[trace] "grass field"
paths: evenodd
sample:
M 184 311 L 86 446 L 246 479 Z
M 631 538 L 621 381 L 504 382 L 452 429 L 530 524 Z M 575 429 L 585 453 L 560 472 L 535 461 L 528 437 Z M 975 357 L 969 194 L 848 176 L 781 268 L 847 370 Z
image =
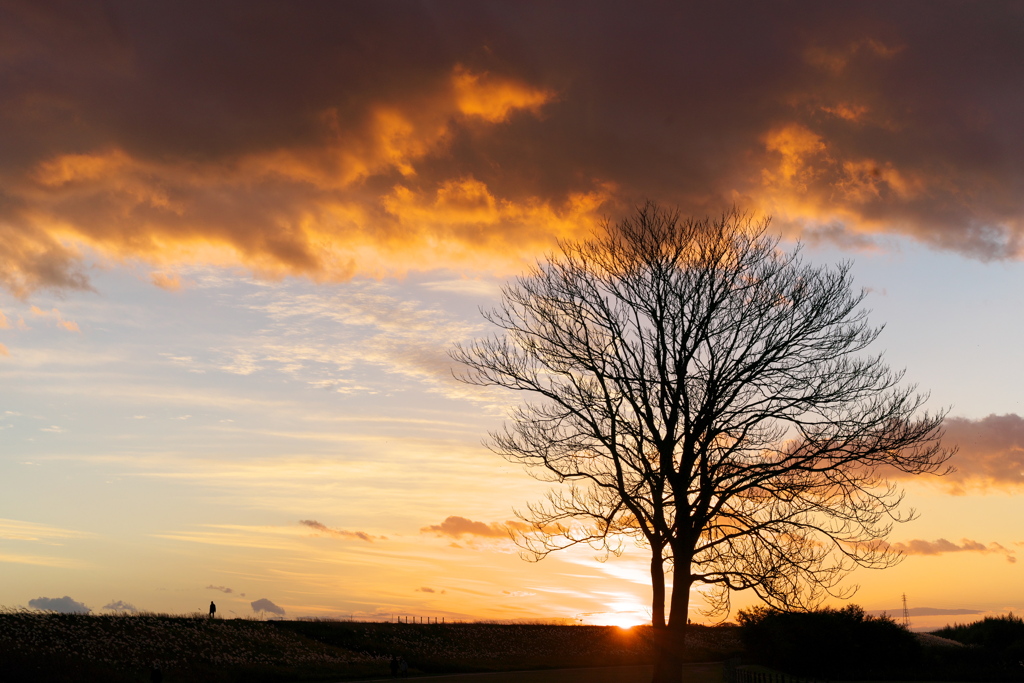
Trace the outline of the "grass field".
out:
M 267 621 L 162 615 L 76 615 L 0 609 L 0 683 L 47 682 L 146 683 L 156 667 L 165 683 L 226 683 L 351 682 L 389 679 L 391 657 L 401 657 L 408 663 L 410 677 L 441 683 L 648 683 L 654 656 L 650 626 L 624 630 L 616 627 L 475 623 L 445 624 L 364 623 L 339 621 Z M 1008 618 L 984 621 L 958 630 L 980 642 L 966 646 L 936 637 L 911 638 L 912 647 L 897 654 L 897 666 L 884 669 L 875 665 L 887 642 L 858 647 L 856 639 L 834 634 L 819 641 L 812 650 L 834 663 L 846 659 L 872 664 L 836 669 L 833 680 L 881 679 L 967 681 L 1021 681 L 1024 673 L 1016 653 L 1024 647 L 1024 623 Z M 816 677 L 809 667 L 808 634 L 797 629 L 780 631 L 765 654 L 740 644 L 740 628 L 693 626 L 688 633 L 687 680 L 691 683 L 722 683 L 722 661 L 741 655 L 749 664 L 740 670 L 757 669 L 750 662 L 758 662 L 793 673 Z M 770 661 L 785 645 L 797 659 L 781 663 Z
M 408 624 L 319 621 L 280 621 L 228 620 L 162 615 L 71 615 L 22 611 L 0 611 L 0 681 L 99 681 L 117 683 L 148 681 L 153 667 L 159 667 L 165 682 L 188 681 L 216 683 L 281 683 L 287 681 L 346 681 L 387 678 L 392 655 L 406 659 L 412 676 L 448 674 L 487 674 L 487 683 L 503 683 L 499 672 L 513 670 L 545 670 L 584 667 L 620 667 L 603 673 L 591 669 L 592 676 L 613 676 L 601 679 L 548 671 L 530 674 L 530 681 L 604 680 L 613 683 L 644 680 L 643 668 L 653 663 L 650 628 L 620 629 L 616 627 L 495 624 Z M 740 649 L 735 628 L 700 628 L 693 630 L 693 646 L 687 654 L 692 661 L 718 660 Z
M 430 676 L 420 679 L 430 683 L 575 683 L 579 682 L 594 683 L 650 683 L 653 667 L 649 665 L 634 666 L 564 669 L 537 671 L 500 672 L 480 674 L 465 674 L 446 676 Z M 685 680 L 689 683 L 722 683 L 722 666 L 718 663 L 699 663 L 685 665 Z

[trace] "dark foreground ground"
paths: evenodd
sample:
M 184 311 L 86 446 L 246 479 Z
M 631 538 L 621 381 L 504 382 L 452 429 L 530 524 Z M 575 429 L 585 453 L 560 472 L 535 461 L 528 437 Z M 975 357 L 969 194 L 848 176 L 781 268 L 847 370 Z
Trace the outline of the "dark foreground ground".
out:
M 626 666 L 526 671 L 428 676 L 421 679 L 425 683 L 650 683 L 654 667 L 650 665 Z M 684 680 L 688 683 L 723 683 L 723 668 L 721 663 L 696 663 L 684 665 Z
M 410 676 L 595 667 L 643 667 L 653 662 L 649 628 L 641 627 L 625 630 L 616 627 L 482 624 L 406 624 L 317 621 L 276 621 L 230 620 L 152 615 L 114 616 L 68 615 L 13 611 L 0 614 L 0 681 L 97 681 L 119 683 L 150 681 L 157 667 L 164 682 L 193 681 L 201 683 L 283 683 L 287 681 L 346 681 L 388 678 L 391 656 L 401 656 L 409 663 Z M 689 661 L 715 661 L 736 654 L 740 648 L 736 627 L 697 627 L 691 637 Z M 643 679 L 643 675 L 633 672 L 622 683 Z M 488 683 L 504 683 L 500 676 L 491 676 Z M 550 681 L 574 680 L 561 674 Z
M 647 683 L 654 660 L 650 626 L 632 628 L 554 625 L 357 623 L 353 622 L 228 620 L 160 615 L 69 615 L 0 609 L 0 683 L 45 682 L 164 683 L 259 683 L 371 681 L 390 678 L 390 660 L 397 655 L 409 663 L 409 676 L 443 683 Z M 685 658 L 689 683 L 722 683 L 725 660 L 737 683 L 785 682 L 776 672 L 783 671 L 804 679 L 840 681 L 1024 681 L 1024 620 L 1010 615 L 942 629 L 940 637 L 909 633 L 889 620 L 867 618 L 855 608 L 802 614 L 771 614 L 757 621 L 743 616 L 744 626 L 691 627 Z M 455 681 L 448 674 L 470 674 Z

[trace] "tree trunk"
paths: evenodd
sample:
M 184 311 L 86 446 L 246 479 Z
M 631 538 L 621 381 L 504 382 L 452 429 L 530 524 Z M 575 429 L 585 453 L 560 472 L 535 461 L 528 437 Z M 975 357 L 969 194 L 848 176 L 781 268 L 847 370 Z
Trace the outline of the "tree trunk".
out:
M 673 575 L 673 584 L 668 624 L 665 628 L 653 628 L 656 652 L 655 668 L 652 683 L 682 683 L 682 667 L 687 635 L 689 593 L 692 582 L 689 572 L 689 563 L 676 563 Z
M 652 549 L 651 571 L 652 587 L 652 626 L 656 630 L 665 628 L 665 574 L 661 549 Z

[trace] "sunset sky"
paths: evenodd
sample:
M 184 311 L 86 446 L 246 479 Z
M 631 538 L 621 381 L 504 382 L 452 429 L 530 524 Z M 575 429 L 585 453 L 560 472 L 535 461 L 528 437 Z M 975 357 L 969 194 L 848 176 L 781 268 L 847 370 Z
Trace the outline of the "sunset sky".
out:
M 518 397 L 470 387 L 453 380 L 450 346 L 490 332 L 479 311 L 498 304 L 501 286 L 564 240 L 586 236 L 648 198 L 698 217 L 735 207 L 771 218 L 788 249 L 801 241 L 807 260 L 827 265 L 851 259 L 857 286 L 868 288 L 872 322 L 887 326 L 875 349 L 930 396 L 929 409 L 949 408 L 946 443 L 959 446 L 952 476 L 903 481 L 919 520 L 896 527 L 889 540 L 907 554 L 899 568 L 850 575 L 864 609 L 897 611 L 904 592 L 918 629 L 1024 607 L 1024 422 L 1024 3 L 314 2 L 0 2 L 0 605 L 193 612 L 215 599 L 223 616 L 252 616 L 254 600 L 268 599 L 286 617 L 418 615 L 451 619 L 579 619 L 592 624 L 649 620 L 649 582 L 643 550 L 602 562 L 585 549 L 524 563 L 501 527 L 547 488 L 482 445 Z

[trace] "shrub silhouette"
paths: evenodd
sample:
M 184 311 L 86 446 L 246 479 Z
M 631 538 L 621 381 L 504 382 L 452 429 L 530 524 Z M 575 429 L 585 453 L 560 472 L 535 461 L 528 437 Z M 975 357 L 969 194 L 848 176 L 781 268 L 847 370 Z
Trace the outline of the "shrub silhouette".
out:
M 740 612 L 738 616 L 743 641 L 748 653 L 755 661 L 795 675 L 835 678 L 864 677 L 900 677 L 914 672 L 921 662 L 921 647 L 914 635 L 887 617 L 867 616 L 860 606 L 849 605 L 840 609 L 827 608 L 810 612 L 785 612 L 764 607 Z

